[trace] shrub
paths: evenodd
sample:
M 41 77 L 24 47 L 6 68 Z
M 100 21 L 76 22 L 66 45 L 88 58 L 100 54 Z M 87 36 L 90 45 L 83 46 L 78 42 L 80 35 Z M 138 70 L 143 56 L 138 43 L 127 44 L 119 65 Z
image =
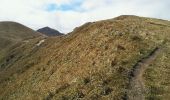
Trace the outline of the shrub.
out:
M 104 86 L 101 92 L 101 95 L 109 95 L 112 91 L 113 90 L 109 87 L 105 86 L 105 88 Z
M 119 50 L 125 50 L 125 47 L 124 47 L 120 45 L 118 45 L 117 48 Z

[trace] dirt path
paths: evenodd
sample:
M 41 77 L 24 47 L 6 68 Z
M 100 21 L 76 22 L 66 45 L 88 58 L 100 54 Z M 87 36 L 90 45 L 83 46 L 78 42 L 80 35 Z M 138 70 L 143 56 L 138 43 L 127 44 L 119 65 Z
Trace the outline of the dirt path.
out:
M 36 46 L 40 46 L 41 44 L 45 42 L 45 39 L 41 40 L 36 44 Z
M 143 75 L 148 65 L 149 66 L 152 62 L 155 58 L 156 58 L 160 51 L 160 48 L 155 48 L 148 56 L 144 58 L 139 61 L 133 66 L 133 70 L 130 72 L 129 79 L 129 83 L 127 87 L 127 91 L 125 96 L 124 99 L 125 100 L 144 100 L 145 98 L 144 93 L 145 95 L 145 88 L 144 84 Z

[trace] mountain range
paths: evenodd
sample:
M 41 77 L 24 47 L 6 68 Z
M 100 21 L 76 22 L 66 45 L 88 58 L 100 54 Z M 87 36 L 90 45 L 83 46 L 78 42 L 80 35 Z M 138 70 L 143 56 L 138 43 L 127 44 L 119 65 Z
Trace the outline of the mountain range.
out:
M 40 33 L 22 25 L 14 22 L 0 22 L 0 36 L 1 40 L 0 45 L 1 50 L 0 53 L 0 99 L 3 100 L 169 100 L 170 98 L 170 43 L 170 21 L 159 19 L 135 16 L 131 15 L 123 15 L 118 17 L 110 19 L 94 22 L 88 22 L 81 26 L 76 28 L 71 32 L 65 35 L 54 36 L 49 35 L 48 37 Z

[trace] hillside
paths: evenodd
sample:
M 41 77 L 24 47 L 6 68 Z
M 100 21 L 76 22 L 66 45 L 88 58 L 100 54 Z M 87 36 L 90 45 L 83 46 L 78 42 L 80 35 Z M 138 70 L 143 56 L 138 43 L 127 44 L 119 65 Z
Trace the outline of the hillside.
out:
M 56 30 L 49 27 L 45 27 L 43 28 L 42 28 L 36 31 L 39 32 L 47 36 L 58 36 L 65 35 Z
M 35 36 L 41 35 L 37 33 L 31 29 L 18 23 L 14 22 L 0 22 L 0 37 L 2 41 L 0 44 L 0 47 L 1 49 L 6 47 L 4 46 L 8 46 L 6 44 L 8 41 L 8 45 L 9 45 L 13 42 L 15 42 L 23 40 L 30 38 L 37 37 Z M 2 43 L 3 42 L 5 43 Z
M 77 28 L 72 32 L 66 35 L 58 37 L 46 37 L 48 38 L 41 37 L 33 39 L 28 42 L 13 48 L 2 62 L 1 64 L 0 77 L 0 99 L 7 100 L 48 100 L 80 100 L 78 99 L 87 100 L 144 100 L 142 99 L 151 100 L 170 100 L 170 62 L 170 22 L 165 20 L 158 19 L 124 15 L 111 19 L 100 21 L 87 23 Z
M 14 22 L 4 21 L 6 22 L 0 22 L 0 41 L 1 39 L 0 46 L 0 60 L 2 56 L 3 53 L 4 55 L 5 51 L 16 44 L 20 42 L 28 39 L 33 38 L 40 36 L 40 33 L 38 33 L 27 27 L 18 23 Z

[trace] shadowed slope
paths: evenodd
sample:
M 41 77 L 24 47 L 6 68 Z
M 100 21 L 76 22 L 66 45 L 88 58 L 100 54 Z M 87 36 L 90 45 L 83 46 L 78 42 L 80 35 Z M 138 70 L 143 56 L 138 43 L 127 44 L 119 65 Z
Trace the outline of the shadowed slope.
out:
M 23 42 L 28 39 L 33 38 L 40 36 L 41 36 L 41 34 L 29 28 L 18 23 L 14 22 L 4 21 L 6 22 L 0 22 L 0 41 L 1 39 L 0 46 L 0 60 L 1 58 L 6 51 L 8 51 L 8 49 L 12 46 L 13 46 L 19 42 L 23 41 Z
M 23 40 L 30 38 L 33 38 L 40 35 L 40 34 L 37 33 L 31 29 L 18 23 L 14 22 L 0 22 L 0 37 L 2 41 L 0 44 L 0 47 L 1 49 L 4 48 L 9 45 L 13 43 L 14 42 L 20 41 Z

